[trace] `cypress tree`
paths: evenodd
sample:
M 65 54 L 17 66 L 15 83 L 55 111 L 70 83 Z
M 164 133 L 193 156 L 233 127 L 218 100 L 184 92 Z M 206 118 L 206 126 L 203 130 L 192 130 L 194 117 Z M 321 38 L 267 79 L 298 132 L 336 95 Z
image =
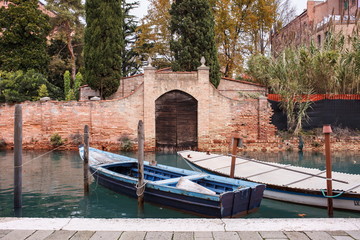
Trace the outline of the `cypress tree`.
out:
M 123 5 L 123 24 L 124 44 L 122 52 L 122 76 L 126 77 L 134 75 L 139 73 L 139 69 L 141 68 L 141 65 L 139 53 L 134 50 L 135 43 L 138 39 L 137 27 L 138 23 L 135 16 L 130 13 L 139 6 L 139 2 L 127 3 L 124 0 Z
M 122 0 L 109 0 L 105 1 L 101 0 L 87 0 L 85 5 L 86 15 L 85 43 L 84 50 L 85 76 L 84 78 L 90 87 L 96 90 L 99 90 L 102 98 L 108 97 L 117 90 L 121 76 L 122 60 L 122 51 L 124 43 L 122 9 Z
M 38 8 L 38 0 L 14 0 L 9 3 L 8 8 L 4 7 L 0 8 L 0 70 L 12 71 L 33 69 L 46 75 L 49 62 L 49 57 L 46 50 L 46 39 L 51 29 L 48 16 L 41 12 Z
M 71 88 L 70 72 L 67 69 L 64 74 L 64 93 L 65 99 L 68 94 Z
M 217 50 L 215 41 L 214 26 L 214 18 L 208 0 L 175 0 L 172 5 L 170 12 L 171 18 L 170 28 L 173 38 L 170 43 L 170 47 L 174 54 L 175 60 L 172 65 L 173 71 L 194 71 L 201 65 L 200 60 L 203 55 L 206 61 L 206 65 L 210 67 L 210 80 L 215 87 L 217 87 L 220 79 L 219 66 L 217 55 Z

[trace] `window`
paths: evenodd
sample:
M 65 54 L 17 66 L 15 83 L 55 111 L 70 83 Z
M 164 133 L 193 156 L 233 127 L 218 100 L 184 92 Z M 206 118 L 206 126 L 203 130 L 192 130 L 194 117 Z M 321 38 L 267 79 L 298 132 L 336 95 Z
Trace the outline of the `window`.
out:
M 321 34 L 317 35 L 318 46 L 321 46 L 321 35 L 319 35 Z

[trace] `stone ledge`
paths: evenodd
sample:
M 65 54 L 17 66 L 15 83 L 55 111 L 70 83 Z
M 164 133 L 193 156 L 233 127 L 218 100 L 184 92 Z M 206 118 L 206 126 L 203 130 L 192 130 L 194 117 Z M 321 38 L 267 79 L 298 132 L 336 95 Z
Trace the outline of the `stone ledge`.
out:
M 189 232 L 214 231 L 220 232 L 237 231 L 360 231 L 360 227 L 359 220 L 354 218 L 338 218 L 328 219 L 320 218 L 298 219 L 100 219 L 78 218 L 0 218 L 0 230 L 57 230 L 80 231 L 163 231 Z

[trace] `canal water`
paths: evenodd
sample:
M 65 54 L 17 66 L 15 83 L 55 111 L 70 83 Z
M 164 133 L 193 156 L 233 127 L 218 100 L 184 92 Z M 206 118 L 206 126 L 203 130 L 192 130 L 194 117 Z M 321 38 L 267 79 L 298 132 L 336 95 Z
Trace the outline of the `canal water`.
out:
M 15 213 L 13 209 L 13 161 L 14 155 L 13 151 L 0 151 L 0 217 L 11 217 L 20 215 L 25 217 L 66 218 L 64 217 L 110 218 L 193 218 L 197 216 L 157 205 L 146 203 L 144 212 L 139 214 L 137 208 L 137 200 L 129 197 L 117 194 L 99 185 L 92 179 L 90 187 L 90 194 L 86 198 L 83 194 L 83 172 L 81 159 L 76 151 L 55 151 L 42 156 L 46 152 L 38 151 L 23 151 L 23 207 L 21 213 Z M 316 208 L 264 199 L 259 210 L 255 213 L 246 216 L 246 218 L 302 218 L 327 217 L 327 209 Z M 252 153 L 243 153 L 245 156 L 273 162 L 283 163 L 314 168 L 324 169 L 325 161 L 322 153 L 300 153 L 296 152 L 268 153 L 250 152 Z M 350 173 L 360 174 L 360 153 L 343 152 L 332 155 L 333 163 L 333 170 Z M 183 168 L 190 169 L 186 162 L 175 154 L 153 153 L 146 153 L 146 160 L 156 160 L 158 163 Z M 351 217 L 360 218 L 360 213 L 355 213 L 348 211 L 334 211 L 334 217 Z M 134 157 L 134 153 L 126 153 Z

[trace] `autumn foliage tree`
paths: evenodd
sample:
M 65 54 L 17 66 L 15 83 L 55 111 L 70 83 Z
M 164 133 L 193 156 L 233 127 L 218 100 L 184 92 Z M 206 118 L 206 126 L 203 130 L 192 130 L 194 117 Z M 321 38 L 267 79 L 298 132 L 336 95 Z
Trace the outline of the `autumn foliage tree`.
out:
M 170 48 L 174 54 L 175 60 L 172 65 L 173 71 L 192 71 L 197 69 L 201 65 L 200 60 L 203 55 L 206 61 L 206 65 L 210 67 L 210 81 L 216 88 L 218 85 L 220 80 L 219 67 L 216 44 L 215 42 L 214 19 L 208 0 L 177 0 L 173 2 L 170 12 L 171 16 L 170 28 L 172 35 L 172 39 L 170 43 Z
M 259 53 L 261 54 L 265 54 L 266 49 L 269 44 L 269 35 L 272 27 L 276 19 L 276 0 L 258 0 L 253 3 L 250 19 L 250 29 L 251 29 L 250 33 L 252 41 L 252 53 L 255 54 Z
M 295 7 L 291 4 L 291 0 L 275 0 L 276 8 L 276 19 L 274 25 L 274 31 L 277 31 L 275 30 L 280 29 L 286 25 L 292 20 L 294 19 L 296 15 L 296 11 Z
M 242 72 L 245 57 L 257 53 L 264 53 L 267 46 L 269 33 L 275 20 L 276 12 L 276 7 L 275 0 L 216 0 L 214 10 L 216 26 L 215 29 L 216 40 L 219 52 L 219 58 L 222 74 L 227 77 L 232 77 Z
M 252 1 L 241 1 L 236 3 L 234 0 L 217 0 L 215 10 L 215 33 L 221 69 L 222 74 L 226 77 L 232 77 L 236 73 L 241 72 L 244 60 L 243 56 L 248 53 L 250 49 L 249 42 L 249 38 L 246 33 L 249 31 L 247 20 L 251 13 L 250 9 Z
M 253 54 L 266 52 L 269 45 L 269 36 L 271 28 L 275 21 L 282 22 L 289 17 L 287 10 L 290 8 L 288 0 L 208 0 L 206 5 L 210 5 L 215 21 L 215 39 L 221 74 L 227 77 L 233 77 L 243 71 L 244 62 L 247 57 Z M 141 50 L 143 55 L 160 56 L 167 61 L 172 61 L 173 57 L 169 51 L 168 46 L 172 36 L 168 29 L 170 25 L 170 17 L 169 12 L 171 0 L 150 0 L 150 8 L 141 25 L 138 29 L 140 30 L 140 40 L 136 46 L 142 46 Z M 191 14 L 196 15 L 196 4 L 189 10 Z M 281 17 L 277 17 L 279 12 L 281 13 Z M 283 12 L 282 7 L 287 7 Z
M 152 64 L 158 68 L 169 67 L 173 59 L 173 55 L 170 49 L 171 32 L 170 29 L 170 21 L 171 17 L 169 12 L 171 5 L 170 0 L 149 0 L 150 4 L 147 14 L 141 21 L 140 25 L 137 29 L 139 36 L 138 40 L 136 41 L 135 50 L 140 55 L 142 60 L 147 60 L 149 56 L 154 59 Z

